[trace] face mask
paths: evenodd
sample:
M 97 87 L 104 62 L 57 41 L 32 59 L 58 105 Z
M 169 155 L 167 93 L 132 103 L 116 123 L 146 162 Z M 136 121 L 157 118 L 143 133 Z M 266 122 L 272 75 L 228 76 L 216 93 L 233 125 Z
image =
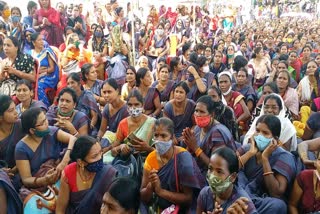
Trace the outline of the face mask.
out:
M 10 17 L 11 13 L 12 12 L 8 9 L 7 9 L 3 11 L 3 18 L 6 19 Z
M 163 36 L 164 30 L 162 29 L 158 29 L 157 28 L 156 33 L 161 36 L 162 34 Z
M 66 113 L 61 112 L 61 110 L 62 109 L 58 108 L 58 114 L 64 117 L 71 117 L 74 112 L 74 109 L 73 109 L 70 111 Z
M 234 56 L 234 54 L 227 54 L 228 59 L 229 58 L 233 58 Z
M 128 108 L 128 112 L 130 116 L 135 117 L 137 117 L 141 115 L 143 111 L 143 110 L 142 106 L 141 108 L 136 108 L 130 107 L 132 108 Z
M 195 121 L 197 125 L 201 128 L 207 127 L 210 123 L 211 121 L 211 115 L 207 115 L 209 116 L 193 116 L 195 117 Z
M 195 80 L 194 75 L 190 74 L 189 75 L 189 76 L 187 80 L 189 81 L 187 82 L 193 82 Z
M 34 133 L 35 136 L 41 138 L 45 137 L 46 136 L 50 133 L 50 129 L 48 128 L 45 130 L 38 130 L 36 129 Z
M 209 185 L 209 186 L 213 192 L 214 193 L 218 195 L 219 195 L 225 192 L 232 184 L 230 176 L 229 176 L 224 180 L 210 173 L 208 173 L 206 178 Z
M 204 68 L 203 66 L 203 71 L 204 73 L 208 73 L 210 71 L 209 66 L 205 66 Z
M 159 155 L 163 155 L 167 152 L 168 152 L 171 147 L 172 147 L 172 142 L 173 144 L 172 140 L 166 141 L 157 141 L 156 139 L 155 144 L 155 146 L 156 150 Z
M 94 33 L 95 37 L 101 38 L 102 36 L 103 38 L 103 33 L 101 32 L 96 32 Z
M 273 138 L 267 138 L 264 136 L 260 134 L 256 136 L 254 136 L 254 137 L 256 144 L 257 147 L 260 152 L 261 150 L 261 152 L 265 150 L 265 149 L 270 143 L 272 139 Z
M 13 16 L 12 15 L 11 20 L 13 23 L 17 23 L 20 22 L 20 16 Z
M 88 171 L 93 173 L 95 172 L 99 172 L 103 167 L 103 160 L 101 157 L 101 159 L 95 162 L 91 163 L 88 163 L 85 167 L 87 171 L 88 169 Z
M 224 96 L 228 95 L 231 91 L 232 89 L 231 85 L 227 92 L 223 93 Z

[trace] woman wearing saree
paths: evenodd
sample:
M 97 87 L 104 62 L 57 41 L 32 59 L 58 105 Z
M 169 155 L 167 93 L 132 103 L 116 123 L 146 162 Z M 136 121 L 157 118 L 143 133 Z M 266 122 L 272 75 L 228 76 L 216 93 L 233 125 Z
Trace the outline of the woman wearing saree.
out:
M 46 113 L 48 109 L 47 107 L 43 102 L 36 100 L 33 99 L 34 95 L 34 94 L 31 82 L 27 80 L 20 80 L 17 82 L 16 89 L 16 96 L 18 100 L 20 103 L 16 106 L 16 110 L 18 114 L 19 118 L 20 118 L 23 112 L 28 109 L 34 107 L 38 107 L 42 108 Z
M 206 95 L 198 99 L 195 109 L 194 114 L 195 122 L 197 125 L 192 131 L 191 128 L 185 128 L 182 134 L 184 141 L 188 149 L 193 155 L 195 158 L 203 176 L 205 176 L 208 170 L 209 158 L 214 150 L 220 147 L 226 146 L 234 150 L 236 150 L 235 142 L 230 132 L 227 127 L 215 120 L 215 115 L 218 115 L 217 108 L 216 108 L 219 104 L 218 102 L 214 102 L 210 96 Z
M 54 127 L 48 126 L 48 122 L 46 116 L 41 108 L 32 108 L 24 112 L 21 118 L 22 131 L 27 135 L 19 141 L 15 149 L 15 157 L 16 163 L 23 185 L 28 188 L 46 187 L 48 185 L 54 184 L 60 177 L 62 171 L 67 165 L 70 160 L 69 156 L 74 144 L 76 138 L 69 134 Z M 37 173 L 41 167 L 46 161 L 47 165 L 50 161 L 50 166 L 54 167 L 45 173 L 47 174 L 38 177 Z M 62 144 L 68 145 L 66 151 L 62 159 L 58 165 L 57 161 L 59 160 L 63 145 Z
M 191 128 L 193 125 L 193 114 L 190 113 L 194 111 L 195 106 L 195 102 L 194 101 L 187 98 L 187 95 L 189 91 L 189 89 L 186 83 L 184 82 L 179 82 L 175 87 L 173 91 L 173 99 L 166 103 L 163 110 L 163 115 L 164 117 L 168 117 L 170 119 L 174 122 L 174 133 L 175 137 L 178 141 L 179 142 L 183 140 L 182 137 L 182 130 L 188 127 Z
M 136 86 L 139 91 L 145 99 L 144 104 L 144 108 L 145 114 L 153 117 L 157 117 L 160 115 L 162 106 L 161 107 L 160 99 L 160 95 L 159 91 L 155 88 L 151 86 L 152 82 L 152 78 L 151 73 L 148 68 L 141 68 L 137 71 L 136 80 Z
M 161 66 L 159 70 L 159 79 L 155 81 L 152 85 L 152 87 L 156 88 L 160 93 L 160 99 L 162 107 L 164 107 L 165 103 L 169 101 L 172 97 L 172 93 L 175 83 L 174 81 L 169 79 L 169 72 L 170 74 L 169 66 L 165 64 L 166 65 Z
M 275 115 L 264 115 L 257 120 L 256 129 L 253 136 L 251 137 L 250 144 L 238 149 L 239 156 L 239 163 L 243 170 L 243 174 L 239 174 L 238 179 L 238 183 L 249 195 L 254 203 L 258 213 L 262 214 L 277 213 L 287 213 L 287 206 L 285 202 L 286 200 L 293 181 L 296 174 L 296 163 L 293 155 L 289 152 L 283 149 L 279 140 L 280 134 L 282 127 L 280 120 Z
M 63 39 L 63 23 L 61 23 L 60 14 L 52 7 L 51 6 L 51 0 L 39 0 L 40 9 L 37 10 L 35 15 L 33 19 L 33 26 L 35 30 L 43 35 L 44 35 L 46 41 L 52 46 L 58 47 L 64 42 Z
M 84 113 L 89 117 L 90 121 L 90 125 L 91 135 L 96 135 L 98 130 L 99 130 L 101 117 L 101 113 L 93 94 L 93 93 L 87 90 L 84 90 L 81 84 L 80 74 L 78 73 L 72 73 L 68 76 L 67 81 L 67 85 L 75 91 L 77 96 L 77 103 L 75 109 Z
M 161 118 L 156 121 L 154 131 L 154 144 L 156 149 L 149 154 L 145 162 L 140 193 L 142 202 L 146 204 L 153 202 L 155 213 L 160 213 L 172 205 L 172 204 L 181 206 L 180 207 L 179 213 L 194 213 L 196 209 L 196 198 L 201 188 L 206 184 L 203 176 L 202 178 L 199 168 L 190 154 L 184 148 L 173 145 L 174 131 L 174 124 L 169 118 Z M 155 194 L 158 200 L 152 198 L 153 194 Z M 148 212 L 142 210 L 141 213 L 146 213 Z M 176 171 L 178 175 L 174 175 Z
M 232 78 L 231 73 L 228 71 L 224 71 L 219 74 L 218 80 L 220 89 L 227 104 L 230 107 L 234 110 L 235 115 L 237 119 L 237 123 L 243 122 L 245 123 L 250 116 L 250 113 L 248 108 L 245 102 L 245 97 L 241 94 L 238 92 L 232 90 L 232 84 L 231 86 Z
M 280 134 L 279 139 L 282 143 L 284 148 L 289 151 L 295 151 L 297 147 L 297 142 L 296 131 L 293 125 L 290 120 L 286 117 L 286 108 L 283 101 L 281 97 L 277 94 L 273 93 L 265 97 L 261 111 L 259 117 L 255 118 L 243 141 L 243 145 L 245 145 L 249 143 L 250 136 L 251 137 L 254 133 L 256 128 L 256 124 L 259 118 L 264 115 L 272 115 L 276 116 L 280 119 L 281 123 L 281 130 Z
M 53 97 L 49 98 L 46 92 L 50 89 L 55 90 L 59 80 L 59 70 L 58 59 L 54 51 L 49 47 L 45 48 L 44 43 L 43 36 L 39 33 L 35 33 L 31 35 L 31 40 L 33 45 L 33 49 L 31 51 L 31 56 L 39 61 L 39 69 L 37 81 L 38 89 L 37 87 L 38 99 L 41 101 L 48 107 L 53 103 Z
M 153 134 L 152 130 L 154 126 L 155 120 L 153 117 L 150 117 L 143 113 L 143 98 L 140 92 L 134 89 L 128 96 L 127 105 L 129 116 L 121 120 L 121 122 L 119 123 L 116 135 L 116 139 L 112 146 L 112 150 L 111 150 L 113 157 L 119 154 L 126 155 L 131 152 L 130 147 L 134 147 L 135 151 L 146 153 L 149 153 L 154 150 L 151 146 Z M 133 141 L 128 139 L 129 134 L 134 134 L 137 138 Z
M 120 94 L 120 89 L 115 79 L 110 78 L 104 82 L 101 89 L 104 95 L 104 99 L 105 99 L 107 103 L 104 108 L 102 114 L 102 118 L 100 128 L 97 137 L 98 140 L 102 139 L 103 143 L 102 147 L 110 146 L 113 142 L 109 136 L 114 136 L 117 131 L 119 123 L 125 118 L 129 116 L 127 108 L 126 102 L 121 99 Z M 107 144 L 105 144 L 104 139 L 108 140 Z
M 102 157 L 102 149 L 100 144 L 93 138 L 89 136 L 81 136 L 76 141 L 70 155 L 72 161 L 75 161 L 64 168 L 61 179 L 61 186 L 57 202 L 56 214 L 71 213 L 69 214 L 89 212 L 93 214 L 100 213 L 100 208 L 102 204 L 102 200 L 103 196 L 118 173 L 112 166 L 103 164 Z
M 72 135 L 75 136 L 87 135 L 89 132 L 89 126 L 90 120 L 86 114 L 82 112 L 75 109 L 77 101 L 77 97 L 76 93 L 73 89 L 69 88 L 65 88 L 60 91 L 57 98 L 58 102 L 58 106 L 51 106 L 48 111 L 46 115 L 48 120 L 48 124 L 51 126 L 55 126 Z

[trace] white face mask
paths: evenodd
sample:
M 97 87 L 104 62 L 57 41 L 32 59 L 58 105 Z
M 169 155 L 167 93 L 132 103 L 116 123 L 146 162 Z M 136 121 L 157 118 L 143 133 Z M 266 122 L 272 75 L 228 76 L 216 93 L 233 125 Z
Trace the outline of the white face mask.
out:
M 206 73 L 210 72 L 209 66 L 207 65 L 208 66 L 204 66 L 202 69 L 204 73 Z

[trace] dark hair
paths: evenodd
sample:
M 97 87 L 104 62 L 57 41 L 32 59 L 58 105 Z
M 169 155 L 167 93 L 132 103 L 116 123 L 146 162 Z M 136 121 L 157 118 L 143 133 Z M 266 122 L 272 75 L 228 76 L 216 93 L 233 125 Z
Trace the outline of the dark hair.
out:
M 5 111 L 7 111 L 8 110 L 10 106 L 13 101 L 11 97 L 7 95 L 0 94 L 0 116 L 3 116 Z
M 240 70 L 240 68 L 244 67 L 248 64 L 248 60 L 243 56 L 241 55 L 239 55 L 234 58 L 233 70 L 238 71 Z
M 222 93 L 220 89 L 221 88 L 219 88 L 216 86 L 209 86 L 211 87 L 207 90 L 209 91 L 211 89 L 215 91 L 216 91 L 216 92 L 221 100 L 222 98 Z
M 93 66 L 93 64 L 89 63 L 85 63 L 81 68 L 82 79 L 85 83 L 87 80 L 87 79 L 86 75 L 89 74 L 90 71 Z
M 33 87 L 31 82 L 30 81 L 25 79 L 20 79 L 22 80 L 18 80 L 16 84 L 16 89 L 21 85 L 25 85 L 30 89 L 28 90 L 33 91 Z
M 43 112 L 44 112 L 42 108 L 38 107 L 34 107 L 30 108 L 22 113 L 21 120 L 22 131 L 26 134 L 29 134 L 29 130 L 32 128 L 35 128 L 37 121 L 39 115 Z
M 265 105 L 268 100 L 271 99 L 276 101 L 278 106 L 279 106 L 279 110 L 281 111 L 282 110 L 284 106 L 282 106 L 282 102 L 280 97 L 278 97 L 280 96 L 273 93 L 265 97 L 263 104 Z
M 174 67 L 178 66 L 178 65 L 180 61 L 179 57 L 173 57 L 170 61 L 170 68 L 173 72 L 174 68 Z
M 133 98 L 135 97 L 140 103 L 144 104 L 144 99 L 142 95 L 137 89 L 133 89 L 129 94 L 127 98 L 127 102 L 131 99 L 129 98 Z
M 281 122 L 278 117 L 277 117 L 273 115 L 263 115 L 259 117 L 256 123 L 257 126 L 259 123 L 263 123 L 267 125 L 267 126 L 271 132 L 274 138 L 275 137 L 277 140 L 280 136 L 281 132 Z
M 64 93 L 66 93 L 70 94 L 75 104 L 76 102 L 77 104 L 77 95 L 74 89 L 67 87 L 65 88 L 64 88 L 60 91 L 58 95 L 58 99 L 57 100 L 59 101 L 61 97 Z
M 174 90 L 174 92 L 176 88 L 181 87 L 182 87 L 186 94 L 188 94 L 190 90 L 186 82 L 184 81 L 180 81 L 179 83 L 175 85 Z
M 136 213 L 137 213 L 139 209 L 140 199 L 140 189 L 139 184 L 135 179 L 127 177 L 119 177 L 114 180 L 111 184 L 109 188 L 108 193 L 119 203 L 121 207 L 128 211 L 133 209 L 135 214 Z
M 33 1 L 29 1 L 27 5 L 27 9 L 30 14 L 32 8 L 38 5 L 37 4 L 37 3 Z
M 94 138 L 90 136 L 80 136 L 75 142 L 74 146 L 70 154 L 70 156 L 71 160 L 76 161 L 78 160 L 76 159 L 84 160 L 85 158 L 88 154 L 93 145 L 95 145 L 97 142 L 98 141 Z
M 276 83 L 274 82 L 268 82 L 270 83 L 265 83 L 262 87 L 262 92 L 263 90 L 266 86 L 270 87 L 273 92 L 277 94 L 279 93 L 279 89 Z
M 215 113 L 215 110 L 217 102 L 214 102 L 210 96 L 209 95 L 206 95 L 202 96 L 198 99 L 196 103 L 201 103 L 205 104 L 209 113 L 210 114 Z
M 148 68 L 139 68 L 136 74 L 136 86 L 139 87 L 141 83 L 141 79 L 143 79 L 149 70 Z
M 262 50 L 264 49 L 261 47 L 257 47 L 253 50 L 255 51 L 252 53 L 252 58 L 256 58 L 257 54 Z
M 223 158 L 228 164 L 228 169 L 230 174 L 234 173 L 238 173 L 239 169 L 239 164 L 238 157 L 235 152 L 231 149 L 227 147 L 221 147 L 223 148 L 219 148 L 213 151 L 211 157 L 214 155 L 217 155 Z
M 80 73 L 70 73 L 67 78 L 67 80 L 71 78 L 73 80 L 80 84 L 81 84 L 81 80 Z
M 171 135 L 173 138 L 174 134 L 174 124 L 172 120 L 166 117 L 164 117 L 157 119 L 155 122 L 155 127 L 158 126 L 162 125 L 166 127 L 168 131 Z
M 109 85 L 116 90 L 118 90 L 119 95 L 120 94 L 120 90 L 119 86 L 117 82 L 114 78 L 108 78 L 108 79 L 104 81 L 101 87 L 101 88 L 105 87 L 103 86 L 107 84 Z

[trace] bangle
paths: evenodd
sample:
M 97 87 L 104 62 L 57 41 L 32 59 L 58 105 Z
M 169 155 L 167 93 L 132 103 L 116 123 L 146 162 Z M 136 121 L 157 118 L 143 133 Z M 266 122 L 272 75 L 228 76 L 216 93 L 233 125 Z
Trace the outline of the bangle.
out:
M 203 151 L 200 147 L 198 147 L 195 152 L 196 157 L 199 157 L 200 155 Z
M 268 176 L 266 175 L 274 174 L 274 172 L 272 171 L 264 173 L 263 172 L 263 176 Z

